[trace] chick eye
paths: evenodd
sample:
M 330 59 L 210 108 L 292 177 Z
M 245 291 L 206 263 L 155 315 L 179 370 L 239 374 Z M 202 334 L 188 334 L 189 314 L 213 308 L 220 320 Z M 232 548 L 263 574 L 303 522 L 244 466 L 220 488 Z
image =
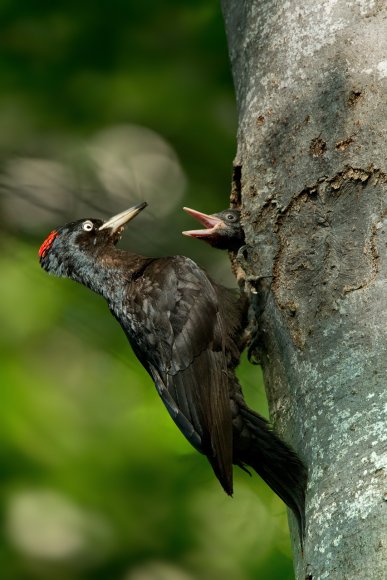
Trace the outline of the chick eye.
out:
M 88 232 L 93 230 L 94 226 L 92 222 L 90 221 L 85 221 L 82 226 L 83 230 Z
M 235 216 L 232 214 L 227 214 L 226 219 L 229 221 L 235 221 Z

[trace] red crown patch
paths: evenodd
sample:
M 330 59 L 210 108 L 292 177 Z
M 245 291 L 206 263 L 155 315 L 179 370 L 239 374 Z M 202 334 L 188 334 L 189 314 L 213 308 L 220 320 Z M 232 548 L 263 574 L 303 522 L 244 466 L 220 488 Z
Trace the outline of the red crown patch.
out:
M 44 241 L 39 250 L 39 256 L 40 258 L 44 257 L 47 252 L 50 248 L 54 240 L 58 235 L 58 232 L 55 230 L 53 230 Z

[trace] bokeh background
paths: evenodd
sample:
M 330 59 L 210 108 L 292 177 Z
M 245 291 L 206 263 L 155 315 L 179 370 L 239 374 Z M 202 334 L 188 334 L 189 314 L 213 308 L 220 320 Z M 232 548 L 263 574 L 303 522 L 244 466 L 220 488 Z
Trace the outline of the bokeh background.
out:
M 38 267 L 37 250 L 48 232 L 59 224 L 81 217 L 105 217 L 146 199 L 150 206 L 130 226 L 121 245 L 149 255 L 187 254 L 206 267 L 219 282 L 234 285 L 227 256 L 199 242 L 183 238 L 179 232 L 196 226 L 180 209 L 184 204 L 210 213 L 228 206 L 232 163 L 236 147 L 236 112 L 223 23 L 217 0 L 178 0 L 137 2 L 130 0 L 0 1 L 0 160 L 1 164 L 0 301 L 0 490 L 1 496 L 0 575 L 3 580 L 212 580 L 285 579 L 293 577 L 285 508 L 259 479 L 235 469 L 235 498 L 225 497 L 207 461 L 190 447 L 169 418 L 148 376 L 134 357 L 123 334 L 101 298 L 70 281 L 51 278 Z M 249 403 L 267 415 L 259 368 L 243 361 L 239 372 Z

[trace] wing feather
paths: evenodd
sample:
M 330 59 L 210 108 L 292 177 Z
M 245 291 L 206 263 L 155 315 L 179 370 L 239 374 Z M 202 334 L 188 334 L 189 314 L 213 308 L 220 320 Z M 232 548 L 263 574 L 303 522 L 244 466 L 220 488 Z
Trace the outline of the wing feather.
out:
M 178 427 L 195 448 L 206 454 L 217 476 L 228 493 L 232 493 L 232 425 L 227 377 L 227 362 L 225 354 L 225 331 L 219 309 L 217 292 L 207 275 L 190 259 L 181 257 L 155 259 L 144 271 L 141 277 L 129 287 L 127 296 L 128 304 L 127 312 L 132 316 L 131 325 L 132 331 L 127 333 L 137 355 L 152 376 L 159 394 Z M 146 302 L 146 314 L 141 306 Z

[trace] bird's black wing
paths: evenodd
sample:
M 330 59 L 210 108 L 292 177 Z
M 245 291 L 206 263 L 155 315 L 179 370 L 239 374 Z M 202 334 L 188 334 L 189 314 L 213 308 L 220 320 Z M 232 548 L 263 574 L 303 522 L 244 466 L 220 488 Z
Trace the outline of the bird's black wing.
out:
M 227 364 L 225 354 L 225 328 L 219 310 L 218 298 L 215 288 L 205 273 L 190 259 L 178 256 L 173 258 L 161 258 L 150 263 L 138 279 L 129 285 L 125 303 L 129 329 L 124 327 L 136 354 L 153 378 L 159 393 L 170 414 L 180 429 L 195 448 L 206 454 L 217 476 L 228 493 L 232 493 L 232 424 L 227 379 Z

